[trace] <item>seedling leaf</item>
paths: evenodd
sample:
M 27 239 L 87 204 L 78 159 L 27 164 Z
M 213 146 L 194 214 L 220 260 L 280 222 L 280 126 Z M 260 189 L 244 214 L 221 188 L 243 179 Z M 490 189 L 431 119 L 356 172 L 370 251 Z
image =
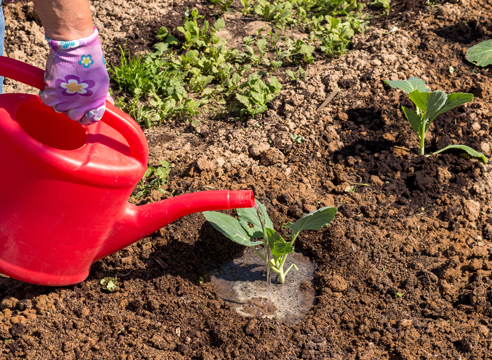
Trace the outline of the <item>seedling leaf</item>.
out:
M 230 216 L 218 212 L 208 211 L 203 213 L 206 219 L 211 223 L 214 228 L 228 238 L 239 244 L 246 246 L 254 246 L 262 244 L 264 242 L 258 241 L 251 241 L 249 235 L 246 231 L 240 224 L 238 220 Z
M 421 126 L 422 126 L 420 117 L 416 114 L 416 112 L 411 109 L 402 106 L 402 109 L 407 119 L 411 125 L 412 128 L 417 135 L 420 141 L 420 130 Z
M 284 226 L 286 228 L 292 230 L 293 234 L 297 234 L 301 231 L 306 230 L 318 230 L 327 225 L 332 221 L 336 214 L 337 209 L 333 207 L 325 207 L 314 211 L 306 215 L 294 223 L 290 223 Z
M 484 163 L 487 163 L 488 161 L 484 154 L 469 147 L 464 145 L 449 145 L 444 148 L 433 153 L 433 155 L 438 154 L 447 150 L 453 149 L 457 149 L 465 151 L 468 155 L 472 157 L 481 159 Z
M 421 92 L 417 90 L 415 90 L 408 94 L 409 97 L 416 106 L 418 110 L 417 111 L 421 113 L 425 113 L 427 109 L 427 105 L 429 92 Z
M 447 100 L 447 95 L 443 90 L 438 90 L 434 92 L 428 93 L 427 104 L 427 109 L 424 116 L 426 131 L 430 124 L 436 117 L 440 112 Z
M 487 66 L 492 64 L 492 40 L 486 40 L 468 49 L 465 56 L 468 61 L 478 66 L 483 67 Z
M 474 96 L 473 94 L 469 93 L 454 93 L 447 95 L 447 99 L 445 104 L 433 118 L 430 118 L 433 122 L 434 118 L 441 114 L 451 109 L 473 100 Z
M 271 253 L 274 259 L 278 259 L 281 256 L 289 254 L 294 253 L 294 249 L 291 242 L 286 242 L 275 230 L 267 228 L 266 230 L 268 238 L 269 245 L 271 249 Z
M 110 292 L 112 292 L 116 291 L 117 287 L 116 283 L 118 282 L 117 278 L 109 277 L 105 277 L 100 280 L 100 282 L 101 288 Z
M 404 92 L 408 94 L 415 90 L 419 90 L 421 92 L 429 92 L 430 90 L 426 85 L 424 81 L 418 78 L 414 77 L 413 77 L 406 80 L 397 80 L 393 81 L 389 80 L 384 80 L 385 83 L 394 88 L 400 89 L 404 91 Z
M 248 232 L 251 237 L 256 238 L 262 238 L 263 234 L 261 225 L 257 212 L 255 208 L 239 208 L 241 209 L 236 209 L 241 226 Z M 269 217 L 265 206 L 258 201 L 256 201 L 260 211 L 263 216 L 265 223 L 265 227 L 272 229 L 274 228 L 273 224 Z M 253 228 L 249 227 L 248 223 L 252 224 Z

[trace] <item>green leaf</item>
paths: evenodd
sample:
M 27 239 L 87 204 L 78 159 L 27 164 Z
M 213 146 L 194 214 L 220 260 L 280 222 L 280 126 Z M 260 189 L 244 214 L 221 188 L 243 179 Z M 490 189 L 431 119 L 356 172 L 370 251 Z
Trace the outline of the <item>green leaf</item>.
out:
M 430 90 L 426 85 L 424 81 L 418 78 L 414 77 L 413 77 L 406 80 L 398 80 L 394 81 L 388 80 L 384 80 L 385 83 L 394 88 L 400 89 L 404 91 L 404 92 L 408 94 L 415 90 L 419 90 L 421 92 L 429 92 Z
M 155 170 L 154 174 L 156 175 L 156 176 L 161 178 L 167 180 L 167 178 L 169 174 L 170 170 L 169 168 L 159 167 Z
M 282 64 L 282 61 L 278 61 L 272 60 L 271 63 L 272 67 L 274 67 L 276 69 L 282 66 L 283 62 Z
M 433 155 L 438 154 L 447 150 L 453 149 L 457 149 L 465 151 L 468 155 L 475 158 L 479 158 L 485 163 L 489 162 L 488 161 L 484 154 L 469 147 L 464 145 L 449 145 L 444 148 L 433 153 Z M 431 155 L 427 155 L 427 157 L 429 156 Z
M 117 278 L 109 277 L 105 277 L 100 280 L 100 284 L 102 288 L 103 289 L 109 291 L 109 292 L 113 292 L 117 289 L 117 285 L 116 285 L 118 280 Z
M 256 208 L 241 208 L 236 210 L 238 214 L 238 218 L 241 225 L 252 237 L 257 238 L 263 238 L 263 232 Z M 274 229 L 274 226 L 272 222 L 267 213 L 266 207 L 257 200 L 255 198 L 255 201 L 264 219 L 266 228 Z M 252 224 L 253 228 L 249 227 L 248 223 Z
M 264 51 L 267 45 L 266 39 L 262 38 L 258 40 L 256 44 L 258 48 L 261 52 L 265 52 Z
M 294 253 L 294 249 L 292 243 L 293 242 L 286 242 L 274 229 L 267 228 L 266 230 L 268 238 L 268 242 L 270 247 L 272 256 L 275 260 L 279 258 L 284 255 L 291 254 L 289 253 Z
M 422 126 L 422 120 L 418 114 L 416 114 L 416 112 L 411 109 L 402 106 L 402 109 L 404 113 L 412 128 L 417 135 L 420 140 L 420 130 Z
M 425 121 L 426 131 L 431 123 L 436 117 L 439 113 L 439 112 L 443 107 L 447 100 L 447 95 L 444 91 L 438 90 L 429 94 L 427 100 L 427 109 L 424 115 L 423 121 Z
M 274 87 L 275 92 L 279 92 L 281 90 L 282 86 L 278 79 L 275 77 L 271 77 L 270 80 L 270 85 Z
M 205 217 L 211 224 L 214 228 L 228 238 L 237 243 L 246 246 L 254 246 L 262 244 L 264 242 L 258 241 L 251 241 L 251 237 L 249 235 L 240 224 L 238 220 L 230 216 L 217 212 L 208 211 L 203 213 Z
M 292 71 L 288 69 L 284 71 L 286 72 L 286 73 L 291 79 L 291 80 L 295 81 L 297 78 L 296 74 Z
M 486 40 L 472 47 L 467 50 L 465 58 L 470 62 L 478 66 L 484 67 L 492 64 L 492 40 Z
M 249 98 L 243 95 L 236 93 L 236 96 L 237 100 L 247 107 L 251 106 L 251 104 Z
M 215 31 L 218 31 L 224 28 L 225 26 L 225 22 L 223 18 L 219 18 L 214 24 L 213 27 Z
M 304 216 L 298 220 L 294 223 L 290 223 L 284 227 L 293 231 L 293 234 L 297 234 L 301 231 L 306 230 L 318 230 L 327 225 L 332 221 L 335 216 L 337 209 L 333 207 L 325 207 L 314 211 Z
M 427 109 L 427 104 L 428 100 L 429 92 L 420 92 L 419 90 L 415 90 L 408 94 L 408 95 L 410 99 L 415 105 L 420 112 L 425 113 Z
M 447 94 L 447 99 L 445 104 L 444 105 L 434 117 L 434 118 L 429 119 L 432 121 L 439 115 L 451 109 L 461 105 L 465 103 L 473 101 L 474 95 L 469 93 L 453 93 L 448 95 Z

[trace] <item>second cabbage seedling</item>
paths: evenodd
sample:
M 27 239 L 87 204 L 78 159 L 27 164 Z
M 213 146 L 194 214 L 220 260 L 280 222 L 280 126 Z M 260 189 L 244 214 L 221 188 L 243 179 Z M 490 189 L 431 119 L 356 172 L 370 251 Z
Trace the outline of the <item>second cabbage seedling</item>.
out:
M 407 80 L 399 80 L 393 81 L 385 80 L 385 83 L 394 88 L 400 89 L 407 93 L 410 99 L 416 105 L 416 111 L 402 106 L 403 111 L 412 128 L 418 137 L 420 142 L 420 155 L 425 155 L 425 136 L 428 129 L 437 116 L 456 107 L 473 100 L 473 94 L 465 93 L 457 93 L 447 94 L 441 90 L 430 92 L 424 81 L 416 77 L 412 77 Z M 469 156 L 481 158 L 484 163 L 488 161 L 483 154 L 465 145 L 450 145 L 434 153 L 435 154 L 451 149 L 457 149 L 465 151 Z

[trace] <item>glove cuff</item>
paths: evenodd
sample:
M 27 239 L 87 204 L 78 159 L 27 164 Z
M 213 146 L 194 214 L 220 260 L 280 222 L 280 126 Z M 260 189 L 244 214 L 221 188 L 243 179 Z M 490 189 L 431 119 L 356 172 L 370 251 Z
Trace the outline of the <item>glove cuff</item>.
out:
M 50 47 L 55 51 L 68 51 L 77 49 L 83 46 L 91 45 L 98 41 L 98 29 L 94 26 L 94 32 L 89 36 L 84 38 L 73 40 L 68 41 L 56 40 L 51 39 L 45 35 L 46 40 L 47 40 Z

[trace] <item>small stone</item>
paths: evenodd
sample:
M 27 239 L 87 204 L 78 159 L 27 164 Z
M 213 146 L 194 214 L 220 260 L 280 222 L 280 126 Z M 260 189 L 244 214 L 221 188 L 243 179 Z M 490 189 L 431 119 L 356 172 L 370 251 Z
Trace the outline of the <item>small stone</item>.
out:
M 17 316 L 13 316 L 10 321 L 11 321 L 12 324 L 16 324 L 18 323 L 26 326 L 27 320 L 24 316 L 18 315 Z
M 489 156 L 491 155 L 491 147 L 489 142 L 482 142 L 480 146 L 481 151 L 484 155 Z
M 484 336 L 485 337 L 487 337 L 489 335 L 490 331 L 488 327 L 484 325 L 479 325 L 478 328 L 478 333 Z
M 204 157 L 203 157 L 197 160 L 197 167 L 202 171 L 211 170 L 213 167 L 213 163 L 206 158 Z
M 482 269 L 483 264 L 481 259 L 480 259 L 475 258 L 471 260 L 468 266 L 469 270 L 472 271 L 476 271 Z
M 274 148 L 270 148 L 270 149 L 262 154 L 261 159 L 261 164 L 265 166 L 269 166 L 277 164 L 283 163 L 285 156 L 279 149 Z
M 47 311 L 48 305 L 48 296 L 43 294 L 44 295 L 40 295 L 36 300 L 35 305 L 35 309 L 37 310 L 38 314 L 43 314 Z
M 334 207 L 335 205 L 335 200 L 333 195 L 328 194 L 326 195 L 325 195 L 323 199 L 320 201 L 323 206 L 328 207 Z
M 328 126 L 325 128 L 324 135 L 325 137 L 327 142 L 332 143 L 336 143 L 340 141 L 340 137 L 338 133 L 337 128 L 334 126 Z
M 413 320 L 409 319 L 402 319 L 399 324 L 400 327 L 404 328 L 411 327 L 413 323 Z
M 258 157 L 262 155 L 262 154 L 270 149 L 270 145 L 268 144 L 253 144 L 255 145 L 251 145 L 248 150 L 251 157 Z
M 24 300 L 20 300 L 17 304 L 17 308 L 21 311 L 28 310 L 26 309 L 31 309 L 32 305 L 32 304 L 31 300 L 27 299 L 22 299 Z
M 333 189 L 336 194 L 343 194 L 347 193 L 347 192 L 351 185 L 347 182 L 344 182 L 334 187 L 334 189 Z
M 317 210 L 316 206 L 309 204 L 305 204 L 303 207 L 304 211 L 308 213 L 310 213 Z
M 218 166 L 219 167 L 223 167 L 226 162 L 224 159 L 225 158 L 220 157 L 218 158 L 215 159 L 215 160 Z
M 388 140 L 386 141 L 394 142 L 396 140 L 395 136 L 389 133 L 386 133 L 382 135 L 383 139 Z
M 9 298 L 4 298 L 0 303 L 0 310 L 7 309 L 11 309 L 15 308 L 19 300 L 13 297 L 7 297 Z
M 165 350 L 169 348 L 169 344 L 167 340 L 166 342 L 166 339 L 162 337 L 157 334 L 154 334 L 150 340 L 150 344 L 155 348 L 161 350 Z
M 477 132 L 478 131 L 482 128 L 481 127 L 479 123 L 478 122 L 474 122 L 471 127 L 473 131 Z
M 323 186 L 329 191 L 332 191 L 335 187 L 335 186 L 331 180 L 326 180 L 323 182 Z
M 472 200 L 465 200 L 467 199 L 463 200 L 463 206 L 465 215 L 469 221 L 475 221 L 479 218 L 480 214 L 480 204 L 478 201 Z
M 370 180 L 374 185 L 379 186 L 383 186 L 384 184 L 383 180 L 382 180 L 376 175 L 371 175 Z
M 376 67 L 381 66 L 382 64 L 382 63 L 379 59 L 375 58 L 376 59 L 372 59 L 370 62 L 370 64 Z
M 347 121 L 348 119 L 349 118 L 347 113 L 343 112 L 339 112 L 337 115 L 339 120 L 342 121 Z
M 446 168 L 440 167 L 437 171 L 437 175 L 439 182 L 444 183 L 448 182 L 452 177 L 452 174 Z
M 7 308 L 3 310 L 2 311 L 4 319 L 10 319 L 12 316 L 12 311 L 9 309 Z
M 338 275 L 333 275 L 328 281 L 328 285 L 331 289 L 332 291 L 337 292 L 343 292 L 348 289 L 348 285 L 346 281 L 342 276 Z

